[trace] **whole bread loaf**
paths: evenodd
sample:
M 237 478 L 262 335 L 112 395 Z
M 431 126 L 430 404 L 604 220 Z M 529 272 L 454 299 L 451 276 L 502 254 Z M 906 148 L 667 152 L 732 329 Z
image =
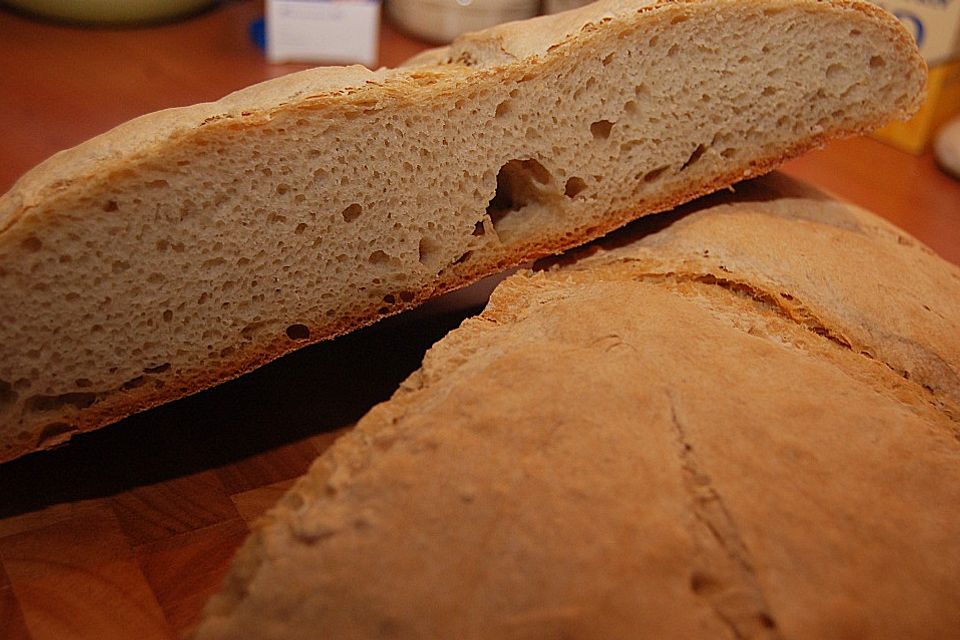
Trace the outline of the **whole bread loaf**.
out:
M 518 273 L 497 287 L 486 310 L 439 342 L 391 400 L 376 407 L 329 450 L 262 521 L 237 558 L 223 592 L 212 600 L 196 637 L 206 640 L 225 638 L 667 638 L 912 639 L 957 637 L 960 615 L 960 272 L 901 231 L 863 211 L 774 174 L 675 213 L 644 220 L 546 271 Z
M 63 442 L 72 435 L 241 374 L 304 344 L 335 336 L 502 269 L 591 239 L 645 213 L 661 210 L 762 171 L 833 136 L 865 131 L 917 108 L 925 69 L 909 36 L 894 18 L 865 2 L 803 0 L 648 2 L 603 1 L 575 12 L 505 26 L 462 38 L 447 49 L 430 52 L 401 70 L 318 69 L 266 82 L 212 103 L 147 115 L 54 157 L 23 177 L 0 201 L 0 460 Z

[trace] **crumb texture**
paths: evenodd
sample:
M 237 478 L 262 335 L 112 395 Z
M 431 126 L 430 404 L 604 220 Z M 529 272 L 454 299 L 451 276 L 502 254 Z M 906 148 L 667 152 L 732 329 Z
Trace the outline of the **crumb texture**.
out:
M 774 174 L 669 214 L 643 220 L 537 272 L 522 272 L 499 285 L 485 311 L 440 341 L 392 399 L 374 409 L 328 451 L 268 515 L 236 560 L 224 589 L 209 605 L 197 638 L 309 638 L 317 628 L 336 638 L 942 638 L 960 629 L 960 435 L 955 384 L 960 361 L 960 272 L 873 215 L 833 200 Z
M 922 92 L 924 66 L 901 26 L 865 3 L 850 2 L 705 0 L 661 3 L 603 2 L 575 12 L 475 34 L 398 70 L 320 69 L 257 85 L 218 102 L 148 115 L 51 159 L 21 179 L 0 201 L 0 460 L 63 442 L 72 435 L 238 375 L 298 347 L 343 333 L 489 274 L 585 242 L 646 213 L 660 211 L 759 172 L 832 136 L 860 132 L 914 111 Z

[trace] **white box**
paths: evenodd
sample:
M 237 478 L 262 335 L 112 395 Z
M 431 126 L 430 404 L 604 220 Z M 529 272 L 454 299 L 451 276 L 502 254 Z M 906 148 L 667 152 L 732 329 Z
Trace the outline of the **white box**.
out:
M 377 62 L 381 0 L 266 0 L 266 39 L 267 57 L 272 62 L 291 62 L 360 63 L 372 68 Z
M 923 57 L 931 67 L 948 61 L 960 55 L 960 0 L 874 0 L 874 3 L 896 16 L 913 36 Z

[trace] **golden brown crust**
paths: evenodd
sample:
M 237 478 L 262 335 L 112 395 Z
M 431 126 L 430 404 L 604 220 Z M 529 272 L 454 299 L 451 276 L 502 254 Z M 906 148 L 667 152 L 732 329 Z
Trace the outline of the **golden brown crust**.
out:
M 960 421 L 956 378 L 960 363 L 960 271 L 876 217 L 773 174 L 654 224 L 637 223 L 543 272 L 513 275 L 496 290 L 486 311 L 441 340 L 390 401 L 376 407 L 329 450 L 265 518 L 238 556 L 223 593 L 209 604 L 198 638 L 309 637 L 318 627 L 334 637 L 507 637 L 633 638 L 643 634 L 682 638 L 939 638 L 959 626 L 960 545 L 952 533 L 960 523 Z M 911 355 L 897 350 L 906 343 L 918 347 Z

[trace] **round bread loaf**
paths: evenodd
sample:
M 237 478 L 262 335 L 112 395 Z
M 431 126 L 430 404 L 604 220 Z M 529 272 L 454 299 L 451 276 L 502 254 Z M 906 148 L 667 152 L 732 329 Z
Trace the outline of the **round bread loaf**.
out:
M 937 638 L 957 637 L 960 614 L 960 272 L 909 236 L 862 210 L 829 199 L 783 177 L 771 176 L 665 216 L 647 219 L 546 270 L 516 274 L 497 288 L 487 309 L 439 342 L 391 400 L 375 408 L 328 451 L 268 515 L 238 557 L 224 590 L 209 605 L 197 638 Z
M 399 69 L 327 68 L 292 74 L 239 91 L 219 101 L 147 115 L 53 157 L 22 177 L 0 200 L 0 461 L 63 443 L 74 435 L 230 379 L 305 345 L 337 336 L 500 271 L 589 241 L 642 215 L 660 211 L 762 172 L 833 137 L 861 133 L 914 112 L 921 102 L 925 68 L 915 45 L 897 19 L 870 4 L 853 0 L 701 0 L 696 2 L 605 0 L 578 10 L 470 34 Z

